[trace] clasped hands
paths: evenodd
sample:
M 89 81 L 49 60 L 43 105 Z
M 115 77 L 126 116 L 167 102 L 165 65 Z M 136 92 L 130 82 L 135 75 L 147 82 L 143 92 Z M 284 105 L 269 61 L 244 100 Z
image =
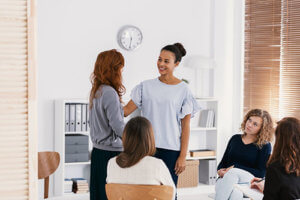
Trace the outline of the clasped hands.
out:
M 234 165 L 231 166 L 227 168 L 222 168 L 217 171 L 217 172 L 219 176 L 219 177 L 223 178 L 223 177 L 230 169 L 234 168 Z

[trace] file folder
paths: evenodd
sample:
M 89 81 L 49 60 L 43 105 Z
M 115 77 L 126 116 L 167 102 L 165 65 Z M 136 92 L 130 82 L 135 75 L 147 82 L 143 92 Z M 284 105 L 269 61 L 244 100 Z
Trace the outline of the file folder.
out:
M 89 116 L 89 105 L 87 105 L 87 131 L 91 130 L 90 129 L 90 125 Z
M 216 171 L 216 160 L 200 160 L 199 169 L 199 182 L 210 185 L 212 185 L 216 183 L 217 174 Z
M 201 110 L 199 124 L 200 127 L 207 127 L 208 115 L 209 110 L 205 109 L 203 110 Z
M 85 132 L 87 131 L 87 104 L 82 104 L 82 131 Z
M 76 123 L 75 127 L 75 131 L 80 132 L 82 131 L 82 125 L 81 127 L 82 121 L 82 116 L 81 118 L 82 112 L 82 104 L 76 104 L 75 107 L 76 111 L 75 118 L 75 123 Z
M 69 118 L 70 114 L 70 105 L 69 104 L 65 104 L 65 132 L 69 132 L 70 130 Z
M 70 126 L 69 131 L 71 132 L 75 132 L 75 113 L 76 113 L 75 111 L 76 107 L 75 109 L 75 104 L 70 104 L 70 117 L 69 115 L 70 122 Z

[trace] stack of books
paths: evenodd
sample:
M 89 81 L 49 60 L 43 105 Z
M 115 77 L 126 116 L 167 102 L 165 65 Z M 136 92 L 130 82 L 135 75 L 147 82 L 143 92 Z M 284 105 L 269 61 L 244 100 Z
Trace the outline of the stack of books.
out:
M 87 180 L 83 178 L 72 178 L 73 183 L 73 187 L 72 188 L 73 192 L 77 194 L 80 193 L 88 193 L 89 191 L 89 186 Z
M 191 150 L 190 152 L 190 156 L 193 157 L 205 157 L 214 156 L 216 155 L 214 150 L 206 149 L 201 149 L 197 150 Z
M 71 179 L 65 178 L 64 181 L 64 192 L 67 193 L 72 193 L 72 191 L 73 181 Z

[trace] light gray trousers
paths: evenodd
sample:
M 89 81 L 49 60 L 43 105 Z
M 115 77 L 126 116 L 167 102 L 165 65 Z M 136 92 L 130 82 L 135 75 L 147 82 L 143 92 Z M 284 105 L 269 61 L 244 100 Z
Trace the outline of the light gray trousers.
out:
M 216 195 L 215 196 L 215 200 L 242 200 L 243 198 L 243 193 L 239 190 L 235 188 L 234 189 L 234 184 L 243 183 L 249 183 L 250 185 L 250 181 L 255 177 L 252 174 L 247 171 L 237 168 L 232 168 L 221 178 L 218 179 L 215 186 Z

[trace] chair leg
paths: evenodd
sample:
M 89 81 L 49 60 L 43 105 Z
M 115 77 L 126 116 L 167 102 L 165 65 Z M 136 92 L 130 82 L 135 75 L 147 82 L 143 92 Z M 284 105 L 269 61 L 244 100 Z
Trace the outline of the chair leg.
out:
M 49 182 L 49 176 L 45 178 L 44 183 L 44 199 L 47 199 L 48 197 Z

